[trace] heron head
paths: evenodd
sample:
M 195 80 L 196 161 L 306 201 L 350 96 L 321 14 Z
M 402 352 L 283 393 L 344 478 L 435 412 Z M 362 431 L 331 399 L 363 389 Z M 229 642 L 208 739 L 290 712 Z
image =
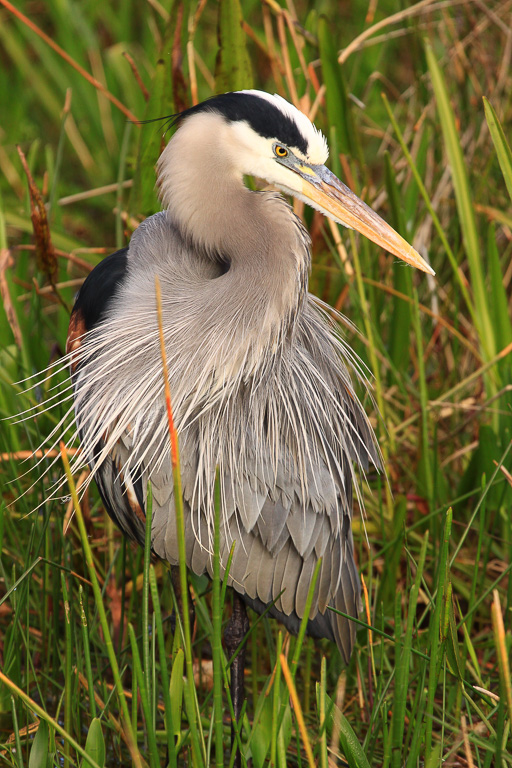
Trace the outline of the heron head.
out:
M 358 231 L 383 248 L 413 266 L 431 274 L 435 273 L 424 259 L 394 230 L 327 168 L 328 147 L 325 137 L 302 112 L 278 95 L 272 95 L 256 90 L 245 90 L 216 96 L 187 110 L 176 117 L 184 129 L 194 115 L 211 113 L 221 118 L 223 127 L 222 156 L 223 169 L 228 165 L 231 172 L 238 176 L 251 175 L 264 179 L 284 192 L 302 200 L 338 223 Z

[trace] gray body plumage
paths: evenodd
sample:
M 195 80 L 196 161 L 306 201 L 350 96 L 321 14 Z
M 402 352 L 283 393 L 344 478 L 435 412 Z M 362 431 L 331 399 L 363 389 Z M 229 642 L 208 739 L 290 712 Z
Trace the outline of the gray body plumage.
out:
M 282 198 L 261 193 L 260 202 L 291 222 L 292 243 L 280 238 L 280 254 L 269 253 L 266 264 L 258 252 L 246 275 L 241 264 L 239 275 L 207 257 L 190 259 L 188 248 L 170 213 L 160 213 L 145 221 L 133 235 L 128 254 L 128 276 L 111 305 L 108 319 L 80 345 L 75 381 L 75 412 L 83 447 L 92 465 L 103 459 L 86 448 L 102 444 L 103 455 L 113 457 L 114 467 L 108 481 L 99 470 L 96 479 L 112 498 L 111 507 L 134 517 L 125 488 L 141 476 L 144 490 L 151 479 L 153 495 L 153 550 L 172 565 L 178 562 L 173 487 L 154 296 L 154 273 L 160 276 L 163 298 L 163 321 L 169 365 L 174 417 L 178 428 L 186 518 L 187 566 L 197 574 L 212 570 L 214 470 L 219 467 L 222 493 L 221 560 L 225 565 L 232 542 L 237 541 L 228 583 L 265 607 L 276 599 L 274 614 L 291 615 L 291 629 L 303 615 L 308 588 L 318 557 L 323 559 L 311 619 L 330 604 L 350 615 L 357 615 L 360 600 L 351 529 L 353 461 L 365 468 L 377 459 L 366 418 L 356 397 L 343 358 L 344 347 L 326 314 L 305 291 L 310 246 L 305 232 Z M 347 621 L 329 611 L 318 633 L 335 639 L 347 659 L 354 638 Z M 270 295 L 265 296 L 253 273 L 260 269 L 267 275 Z M 272 305 L 290 294 L 286 313 Z M 140 519 L 138 539 L 144 540 L 144 525 Z
M 221 568 L 225 567 L 232 542 L 236 542 L 228 583 L 260 612 L 273 603 L 270 613 L 297 631 L 315 566 L 323 558 L 309 621 L 309 633 L 334 639 L 346 660 L 354 642 L 354 624 L 327 608 L 331 606 L 353 617 L 360 611 L 360 589 L 351 528 L 354 463 L 364 470 L 380 461 L 370 424 L 355 394 L 347 366 L 355 363 L 329 310 L 306 291 L 311 254 L 308 234 L 285 200 L 275 192 L 250 192 L 243 184 L 243 172 L 256 173 L 259 165 L 239 168 L 240 144 L 258 139 L 260 156 L 273 143 L 252 133 L 242 119 L 230 120 L 213 110 L 187 116 L 159 159 L 158 183 L 165 210 L 145 220 L 133 234 L 126 257 L 126 270 L 100 320 L 85 332 L 77 311 L 70 345 L 76 420 L 84 453 L 112 516 L 128 534 L 143 542 L 147 483 L 151 481 L 153 496 L 152 548 L 157 555 L 175 565 L 178 557 L 169 441 L 155 304 L 155 273 L 159 276 L 162 292 L 162 311 L 173 411 L 179 438 L 186 525 L 187 566 L 197 574 L 212 573 L 215 474 L 218 467 L 221 493 Z M 324 166 L 307 165 L 297 149 L 282 164 L 298 164 L 308 174 L 319 172 L 319 183 L 333 183 Z M 325 141 L 298 111 L 297 124 L 321 156 Z M 279 170 L 278 185 L 288 190 L 290 170 Z

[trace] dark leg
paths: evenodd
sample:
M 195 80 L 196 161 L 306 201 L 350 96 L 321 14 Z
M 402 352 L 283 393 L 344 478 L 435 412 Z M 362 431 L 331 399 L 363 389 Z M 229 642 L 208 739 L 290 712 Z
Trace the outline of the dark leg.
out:
M 224 638 L 228 659 L 231 659 L 249 631 L 249 623 L 244 602 L 239 594 L 233 589 L 233 609 L 231 618 L 226 627 Z M 238 723 L 242 709 L 245 691 L 244 685 L 245 645 L 231 664 L 231 680 L 230 687 L 235 719 Z M 235 758 L 234 768 L 241 768 L 241 756 L 238 751 Z M 235 739 L 235 732 L 232 725 L 232 746 Z

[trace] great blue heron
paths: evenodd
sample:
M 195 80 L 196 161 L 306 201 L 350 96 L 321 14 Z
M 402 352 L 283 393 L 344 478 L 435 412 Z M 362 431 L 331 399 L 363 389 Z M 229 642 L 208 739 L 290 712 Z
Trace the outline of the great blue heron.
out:
M 219 95 L 171 118 L 179 126 L 158 161 L 158 186 L 164 210 L 146 219 L 133 234 L 129 246 L 107 257 L 91 272 L 80 291 L 72 313 L 68 339 L 73 381 L 75 416 L 83 451 L 109 514 L 128 537 L 144 542 L 146 491 L 151 480 L 153 501 L 152 549 L 159 557 L 176 565 L 178 558 L 171 466 L 155 300 L 155 274 L 161 279 L 163 323 L 175 422 L 179 436 L 186 525 L 187 566 L 196 574 L 212 573 L 215 468 L 219 470 L 221 501 L 221 570 L 225 567 L 232 542 L 236 542 L 229 578 L 236 595 L 257 612 L 267 610 L 293 632 L 298 630 L 315 564 L 323 558 L 308 624 L 309 635 L 335 640 L 345 662 L 349 659 L 355 636 L 354 624 L 328 607 L 356 617 L 360 608 L 360 587 L 351 532 L 353 468 L 380 464 L 373 431 L 353 388 L 348 368 L 355 362 L 350 349 L 342 340 L 329 308 L 307 292 L 311 255 L 309 234 L 284 198 L 273 191 L 253 192 L 244 185 L 244 175 L 256 176 L 310 205 L 341 224 L 357 230 L 409 264 L 434 274 L 421 256 L 325 167 L 328 151 L 325 138 L 301 112 L 279 96 L 252 90 Z

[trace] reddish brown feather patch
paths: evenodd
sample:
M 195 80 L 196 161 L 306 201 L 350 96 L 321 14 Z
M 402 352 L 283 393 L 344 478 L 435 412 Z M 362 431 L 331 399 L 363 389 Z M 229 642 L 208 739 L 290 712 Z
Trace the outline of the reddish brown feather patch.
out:
M 137 498 L 132 486 L 128 486 L 125 484 L 127 498 L 131 508 L 134 513 L 143 524 L 145 524 L 146 520 L 145 514 L 140 505 Z
M 115 468 L 118 473 L 120 481 L 124 489 L 124 493 L 128 501 L 130 507 L 135 516 L 145 525 L 146 519 L 144 511 L 139 502 L 129 474 L 127 478 L 117 453 L 116 447 L 118 443 L 115 444 L 110 454 Z M 108 433 L 105 433 L 104 440 L 108 437 Z
M 71 315 L 66 344 L 66 353 L 69 354 L 79 349 L 87 329 L 84 317 L 81 310 L 76 310 Z M 77 362 L 71 357 L 71 370 L 74 374 L 76 368 Z
M 126 481 L 124 473 L 118 462 L 114 462 L 118 471 L 120 480 L 124 488 L 128 502 L 132 511 L 141 522 L 145 525 L 146 518 L 143 510 L 140 505 L 131 481 L 132 480 Z

